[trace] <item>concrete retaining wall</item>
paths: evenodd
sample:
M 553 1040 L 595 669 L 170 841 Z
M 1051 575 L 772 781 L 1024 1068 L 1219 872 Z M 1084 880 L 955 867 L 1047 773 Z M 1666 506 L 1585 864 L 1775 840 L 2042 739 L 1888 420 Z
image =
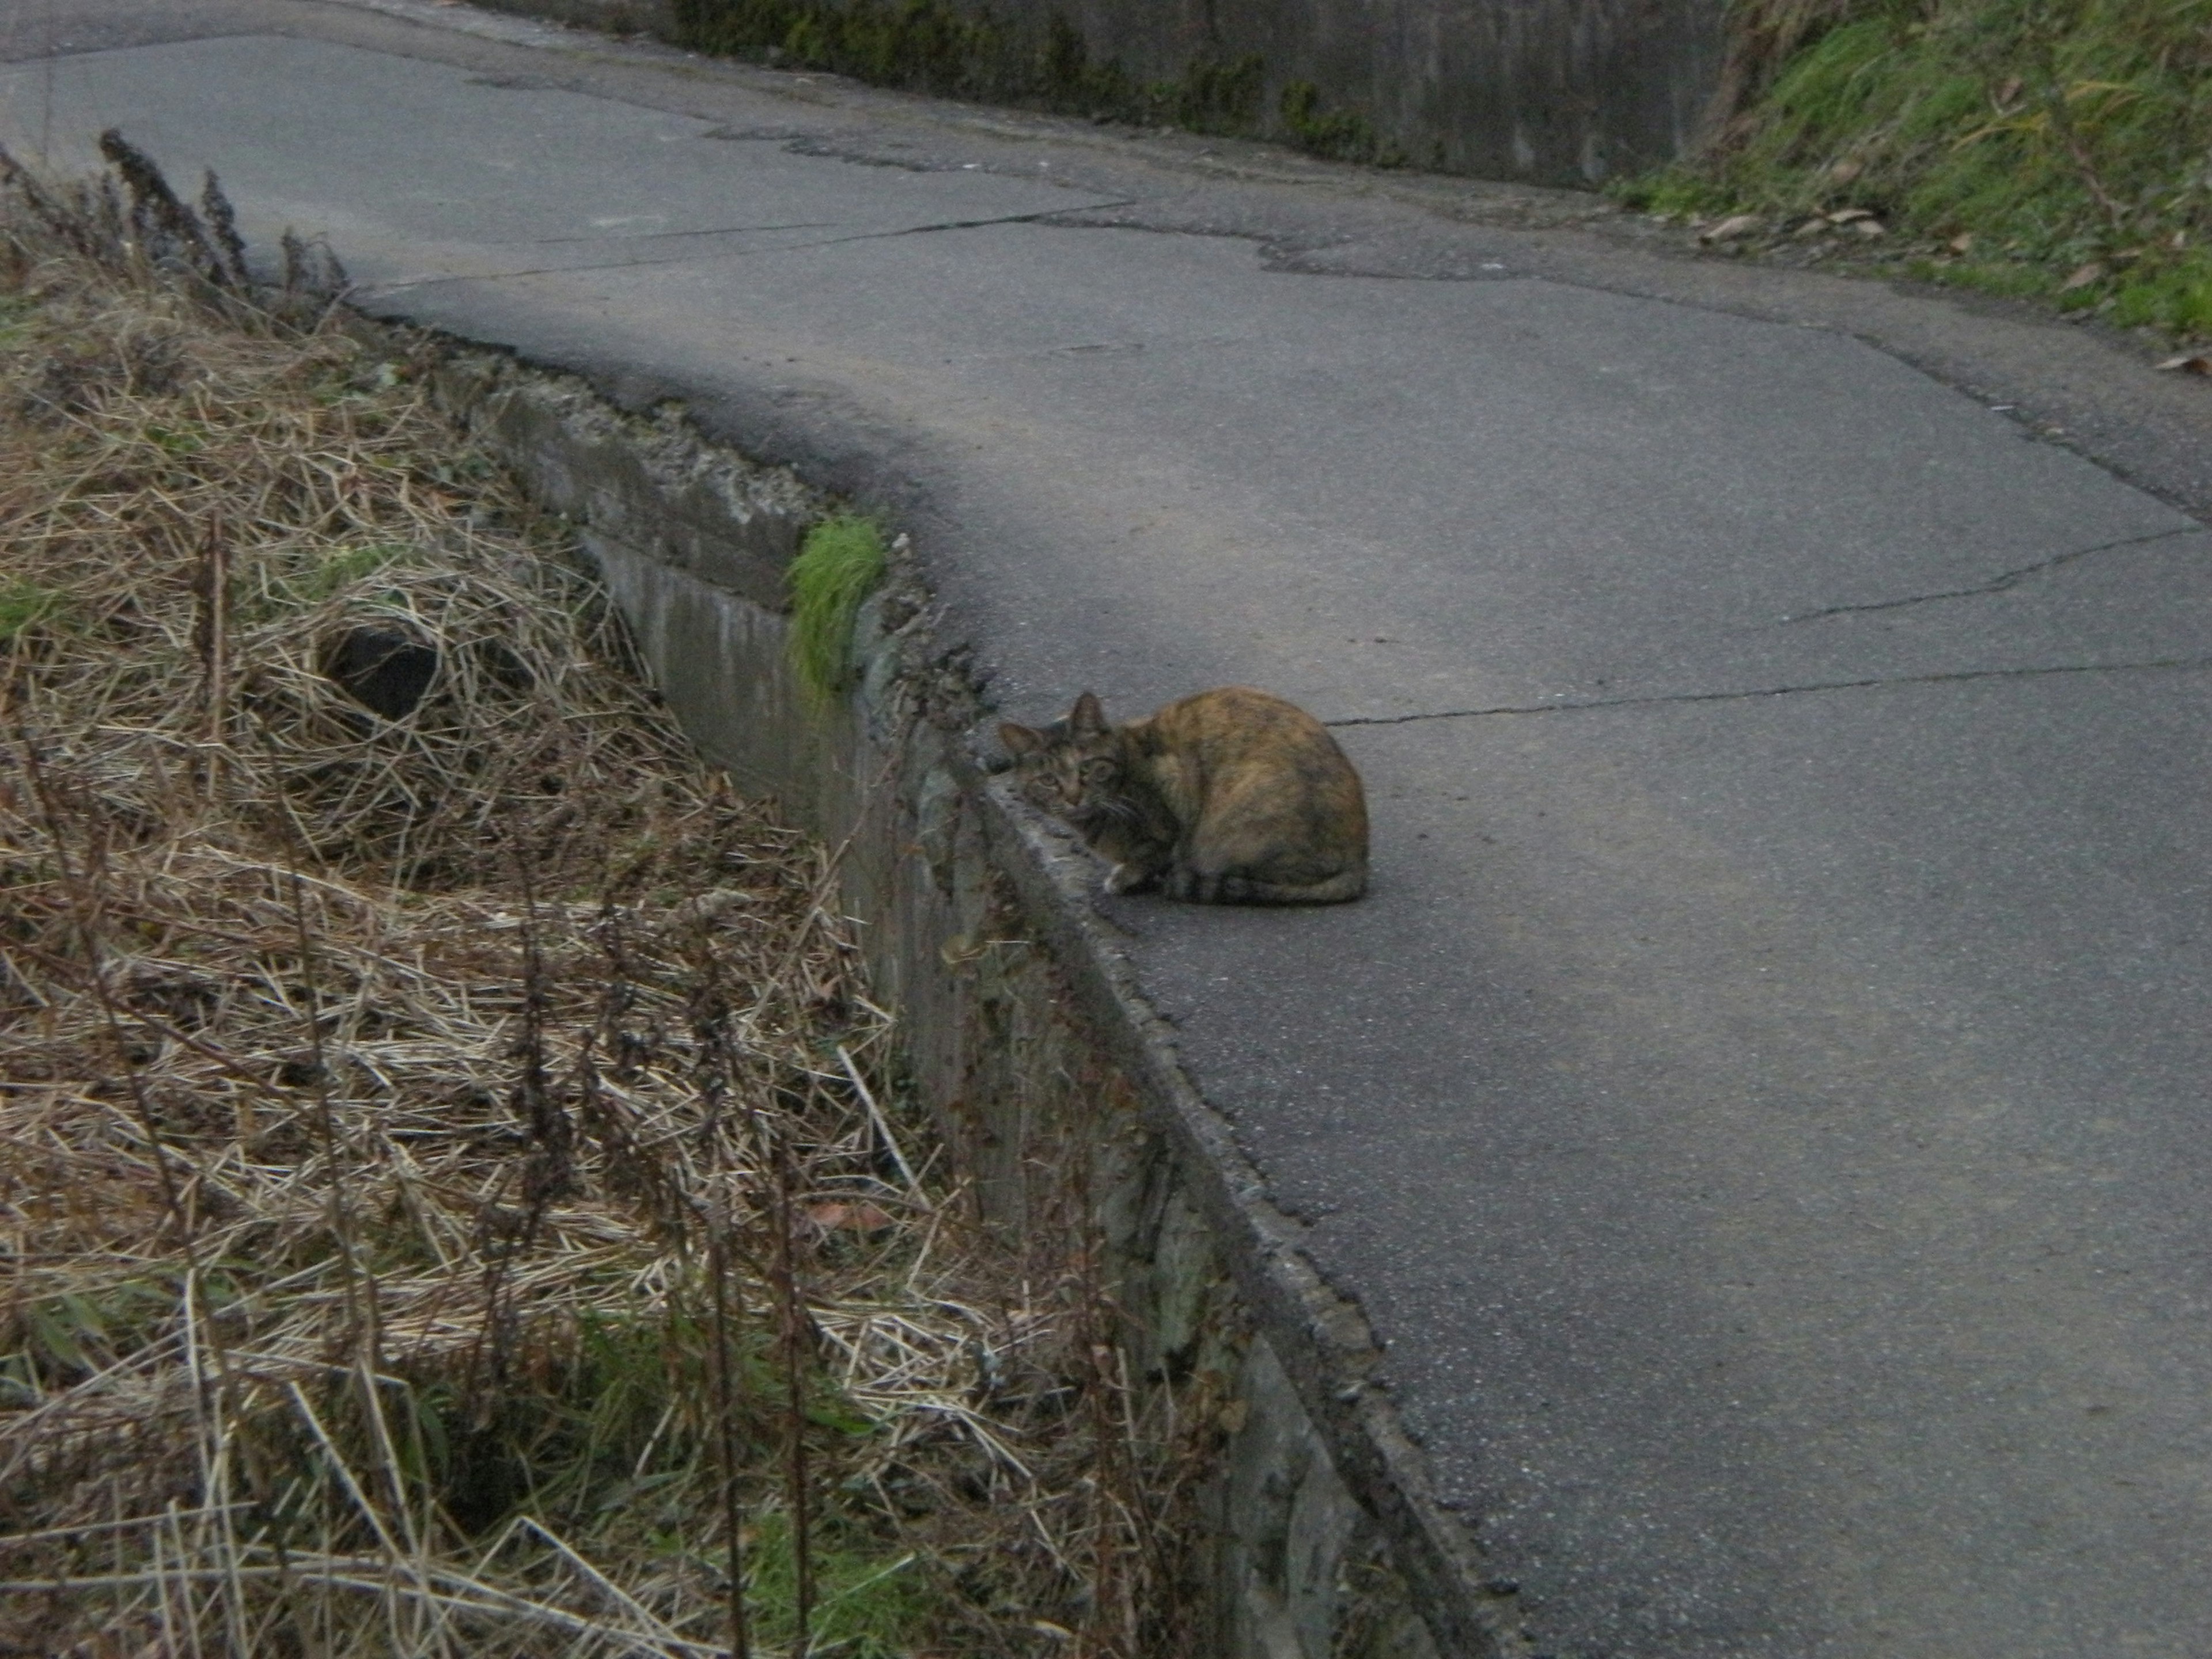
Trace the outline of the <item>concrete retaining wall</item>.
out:
M 1091 918 L 1085 895 L 1097 872 L 1078 851 L 1012 802 L 966 747 L 980 711 L 957 664 L 931 635 L 927 597 L 903 564 L 862 612 L 849 697 L 827 708 L 798 684 L 785 659 L 781 573 L 823 501 L 785 471 L 755 466 L 700 441 L 678 413 L 620 413 L 580 381 L 526 370 L 492 353 L 457 353 L 440 372 L 439 395 L 499 452 L 542 503 L 573 520 L 629 619 L 654 679 L 706 753 L 836 845 L 847 911 L 859 919 L 877 996 L 896 1010 L 910 1071 L 993 1222 L 1030 1229 L 1073 1209 L 1100 1249 L 1132 1372 L 1214 1418 L 1216 1463 L 1202 1497 L 1212 1545 L 1202 1567 L 1212 1625 L 1192 1650 L 1231 1659 L 1413 1659 L 1509 1652 L 1510 1587 L 1482 1588 L 1463 1533 L 1426 1498 L 1419 1460 L 1365 1376 L 1376 1355 L 1363 1320 L 1313 1276 L 1223 1125 L 1198 1099 Z
M 1056 12 L 1076 26 L 1092 59 L 1120 60 L 1139 82 L 1182 82 L 1194 63 L 1233 64 L 1255 58 L 1261 68 L 1256 111 L 1261 135 L 1297 141 L 1304 136 L 1285 102 L 1285 91 L 1305 82 L 1316 95 L 1305 125 L 1364 121 L 1381 153 L 1420 167 L 1555 185 L 1589 185 L 1675 158 L 1690 146 L 1719 78 L 1722 48 L 1722 0 L 998 0 L 1001 9 L 1041 29 Z
M 649 32 L 686 44 L 737 38 L 745 52 L 854 72 L 920 89 L 1159 118 L 1292 143 L 1326 154 L 1547 185 L 1590 185 L 1679 158 L 1697 141 L 1722 74 L 1725 0 L 478 0 L 488 6 L 621 32 Z M 842 51 L 834 43 L 848 34 L 866 46 Z

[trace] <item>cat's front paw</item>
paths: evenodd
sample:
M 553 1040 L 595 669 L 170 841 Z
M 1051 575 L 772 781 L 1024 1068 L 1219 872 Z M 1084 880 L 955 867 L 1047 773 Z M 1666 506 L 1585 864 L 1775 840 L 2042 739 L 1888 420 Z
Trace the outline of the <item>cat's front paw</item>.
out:
M 1105 878 L 1103 890 L 1110 895 L 1118 896 L 1143 890 L 1152 884 L 1156 872 L 1132 864 L 1115 865 Z

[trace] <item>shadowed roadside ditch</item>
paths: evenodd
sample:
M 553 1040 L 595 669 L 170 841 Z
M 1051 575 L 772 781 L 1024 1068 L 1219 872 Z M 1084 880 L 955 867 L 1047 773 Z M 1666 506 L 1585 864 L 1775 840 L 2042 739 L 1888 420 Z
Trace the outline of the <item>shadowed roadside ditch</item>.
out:
M 781 1448 L 787 1489 L 750 1491 L 751 1577 L 763 1609 L 856 1595 L 905 1565 L 817 1550 L 811 1589 L 775 1580 L 787 1556 L 805 1578 L 806 1482 L 871 1472 L 888 1513 L 903 1507 L 866 1457 L 800 1462 L 810 1439 L 872 1432 L 806 1352 L 841 1316 L 800 1284 L 890 1222 L 807 1187 L 843 1182 L 933 1214 L 900 1271 L 912 1296 L 927 1261 L 962 1252 L 1000 1299 L 1060 1294 L 1059 1358 L 1043 1377 L 1087 1457 L 1073 1480 L 1096 1517 L 1053 1605 L 1002 1650 L 1316 1659 L 1513 1651 L 1511 1585 L 1482 1586 L 1465 1530 L 1427 1500 L 1419 1455 L 1366 1376 L 1377 1356 L 1358 1312 L 1321 1285 L 1222 1123 L 1192 1089 L 1086 904 L 1090 866 L 1002 794 L 969 745 L 982 710 L 956 642 L 939 641 L 911 550 L 795 477 L 712 443 L 676 404 L 623 409 L 580 380 L 356 319 L 312 295 L 318 258 L 287 241 L 283 285 L 258 286 L 212 179 L 197 214 L 124 146 L 115 188 L 57 194 L 15 174 L 5 343 L 39 351 L 27 419 L 127 421 L 76 483 L 32 488 L 26 515 L 148 514 L 130 596 L 110 593 L 88 530 L 36 538 L 62 577 L 8 573 L 9 857 L 46 907 L 18 1020 L 70 1001 L 86 1023 L 52 1054 L 51 1084 L 111 1063 L 82 1098 L 124 1098 L 168 1197 L 149 1213 L 171 1265 L 95 1304 L 57 1288 L 8 1382 L 20 1573 L 15 1608 L 36 1626 L 73 1595 L 141 1595 L 132 1617 L 228 1621 L 297 1617 L 297 1597 L 394 1585 L 417 1624 L 390 1632 L 396 1651 L 445 1651 L 456 1630 L 513 1615 L 627 1651 L 707 1651 L 696 1638 L 635 1641 L 646 1614 L 550 1531 L 499 1536 L 554 1577 L 524 1597 L 431 1564 L 428 1531 L 544 1510 L 514 1448 L 544 1436 L 482 1386 L 536 1366 L 514 1282 L 552 1283 L 530 1255 L 567 1225 L 603 1244 L 640 1216 L 632 1282 L 690 1273 L 666 1329 L 718 1332 L 726 1288 L 760 1337 L 633 1357 L 647 1371 L 705 1365 L 658 1427 L 604 1416 L 625 1368 L 618 1290 L 554 1320 L 559 1431 L 581 1437 L 585 1483 L 611 1432 L 639 1476 L 601 1496 L 641 1504 L 657 1449 L 699 1437 L 693 1480 L 749 1438 Z M 428 1289 L 410 1372 L 386 1349 L 390 1315 L 355 1310 L 276 1361 L 228 1346 L 264 1314 L 257 1265 L 195 1254 L 244 1240 L 228 1170 L 304 1158 L 295 1188 L 327 1180 L 331 1244 L 312 1271 L 399 1286 L 404 1255 L 359 1265 L 447 1200 L 404 1170 L 454 1130 L 426 1097 L 424 1127 L 398 1132 L 387 957 L 337 931 L 354 856 L 393 908 L 361 925 L 472 951 L 459 991 L 520 1021 L 476 1033 L 457 1146 L 489 1186 L 473 1235 L 446 1248 L 483 1255 L 482 1279 L 441 1315 Z M 630 833 L 557 795 L 632 787 L 615 749 L 564 781 L 554 725 L 516 726 L 572 653 L 634 650 L 696 749 L 743 792 L 734 803 L 665 750 L 678 818 L 789 847 L 745 802 L 772 799 L 825 849 L 782 893 L 792 942 L 754 953 L 773 1000 L 830 1008 L 834 1029 L 757 1053 L 724 1036 L 744 906 L 686 860 L 711 849 L 647 835 L 653 867 L 621 895 L 571 857 Z M 73 1458 L 101 1456 L 70 1414 L 180 1342 L 246 1464 L 228 1474 L 226 1428 L 174 1473 L 209 1568 L 182 1571 L 147 1492 L 153 1564 L 92 1581 L 77 1539 L 34 1527 Z M 261 495 L 309 514 L 264 546 L 269 518 L 210 508 L 241 416 L 287 386 L 293 475 Z M 149 682 L 131 720 L 46 732 L 47 692 L 108 636 L 118 662 L 168 652 L 185 696 Z M 930 1409 L 989 1428 L 1029 1364 L 988 1321 L 943 1354 Z M 627 622 L 629 646 L 504 645 L 599 603 L 558 565 L 580 550 Z M 630 1041 L 688 1054 L 655 1140 L 610 1103 L 645 1066 Z M 321 1591 L 288 1589 L 297 1540 L 263 1565 L 232 1525 L 292 1526 L 322 1505 Z M 248 952 L 238 963 L 140 974 L 149 918 Z M 329 447 L 405 428 L 435 453 L 442 418 L 473 437 L 428 466 Z M 477 823 L 483 872 L 425 857 L 411 827 L 426 816 Z M 327 847 L 240 781 L 326 793 Z M 274 1020 L 265 1066 L 216 1017 L 242 1001 Z M 685 1011 L 664 1040 L 605 1000 L 622 988 Z M 517 574 L 482 592 L 439 562 L 447 545 Z M 714 1103 L 761 1085 L 724 1165 Z M 522 1484 L 432 1479 L 498 1449 Z M 900 1133 L 943 1146 L 933 1196 L 897 1149 Z M 291 732 L 265 775 L 223 756 Z M 612 1597 L 606 1631 L 546 1599 Z M 560 1207 L 597 1182 L 613 1207 L 582 1222 Z M 223 872 L 173 891 L 161 884 L 179 858 Z M 790 603 L 804 548 L 830 572 Z M 295 1239 L 326 1228 L 306 1211 L 267 1224 Z M 407 505 L 395 529 L 357 516 L 384 498 Z M 926 1295 L 948 1308 L 979 1291 L 955 1276 Z M 102 750 L 118 734 L 190 766 Z M 345 749 L 343 766 L 296 750 L 311 738 Z M 757 1651 L 804 1645 L 769 1620 Z M 318 1014 L 352 973 L 350 1012 Z M 346 808 L 364 777 L 381 817 Z M 287 1484 L 287 1459 L 336 1476 Z M 213 1123 L 190 1101 L 237 1096 Z M 822 1249 L 798 1261 L 802 1211 Z M 547 796 L 518 816 L 509 785 Z M 283 1139 L 321 1115 L 323 1140 Z
M 787 571 L 827 505 L 785 470 L 756 465 L 702 437 L 676 405 L 625 412 L 580 380 L 455 344 L 434 370 L 437 396 L 547 507 L 569 519 L 626 617 L 655 683 L 706 755 L 841 848 L 841 891 L 878 999 L 897 1012 L 902 1061 L 991 1226 L 1023 1235 L 1072 1204 L 1089 1225 L 1133 1389 L 1176 1413 L 1211 1412 L 1221 1430 L 1202 1491 L 1193 1652 L 1282 1659 L 1494 1651 L 1510 1589 L 1477 1589 L 1456 1525 L 1425 1503 L 1415 1452 L 1364 1378 L 1377 1356 L 1361 1317 L 1316 1278 L 1222 1122 L 1196 1095 L 1089 908 L 1090 862 L 998 788 L 969 742 L 983 714 L 958 649 L 933 635 L 932 605 L 902 537 L 831 661 L 792 650 Z

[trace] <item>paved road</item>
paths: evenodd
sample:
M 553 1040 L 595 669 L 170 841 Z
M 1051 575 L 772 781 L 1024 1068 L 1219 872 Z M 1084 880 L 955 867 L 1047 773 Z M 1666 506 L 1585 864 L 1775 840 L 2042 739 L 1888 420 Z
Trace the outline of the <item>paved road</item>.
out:
M 1144 981 L 1334 1283 L 1358 1297 L 1383 1338 L 1397 1404 L 1499 1575 L 1517 1579 L 1534 1652 L 1600 1655 L 2202 1659 L 2212 1650 L 2212 1134 L 2208 1134 L 2212 539 L 2174 504 L 2212 501 L 2203 398 L 2082 335 L 1864 286 L 1676 261 L 1576 225 L 1572 203 L 1442 182 L 1379 179 L 1203 142 L 1109 136 L 594 45 L 457 12 L 258 0 L 58 0 L 1 24 L 0 136 L 67 158 L 111 121 L 177 168 L 216 165 L 255 228 L 327 230 L 378 308 L 696 401 L 720 428 L 904 512 L 1010 713 L 1046 716 L 1087 685 L 1125 714 L 1225 680 L 1269 685 L 1336 723 L 1374 799 L 1377 879 L 1362 906 L 1273 915 L 1118 903 Z M 2064 424 L 2158 494 L 2121 482 L 2038 423 Z

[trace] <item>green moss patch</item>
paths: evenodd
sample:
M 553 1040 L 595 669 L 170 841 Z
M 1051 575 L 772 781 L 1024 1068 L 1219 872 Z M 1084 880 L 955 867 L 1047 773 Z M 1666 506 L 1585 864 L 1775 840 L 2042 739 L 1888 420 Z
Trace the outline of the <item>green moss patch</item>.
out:
M 814 526 L 787 574 L 792 605 L 789 644 L 792 660 L 802 681 L 819 697 L 830 698 L 842 690 L 849 676 L 854 624 L 860 605 L 882 580 L 888 558 L 882 533 L 874 520 L 855 514 L 840 514 Z

